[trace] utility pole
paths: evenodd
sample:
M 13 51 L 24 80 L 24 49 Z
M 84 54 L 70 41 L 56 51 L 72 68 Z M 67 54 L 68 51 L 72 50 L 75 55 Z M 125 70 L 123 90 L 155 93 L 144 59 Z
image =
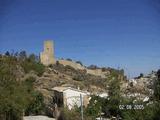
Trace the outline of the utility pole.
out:
M 81 107 L 81 120 L 83 120 L 83 101 L 82 94 L 80 94 Z
M 101 115 L 102 111 L 102 107 L 100 105 L 100 120 L 102 120 L 102 116 Z

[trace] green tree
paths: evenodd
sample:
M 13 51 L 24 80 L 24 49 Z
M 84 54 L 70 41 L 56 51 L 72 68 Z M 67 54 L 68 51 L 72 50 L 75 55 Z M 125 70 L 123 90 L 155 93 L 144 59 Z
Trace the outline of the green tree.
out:
M 76 63 L 81 64 L 79 65 L 83 66 L 82 62 L 80 61 L 76 61 Z
M 8 50 L 5 54 L 6 56 L 10 56 L 10 54 Z
M 68 61 L 72 61 L 73 60 L 69 58 L 65 59 Z
M 32 100 L 28 106 L 25 112 L 27 116 L 28 115 L 38 115 L 43 113 L 44 111 L 44 107 L 45 107 L 44 103 L 44 99 L 42 94 L 40 92 L 36 91 L 35 90 L 32 94 L 32 97 L 35 99 L 32 99 Z
M 24 60 L 27 58 L 27 54 L 26 51 L 21 51 L 19 54 L 19 59 L 23 61 Z
M 100 115 L 102 112 L 102 106 L 105 106 L 105 99 L 98 96 L 93 96 L 95 95 L 91 96 L 91 99 L 88 106 L 87 105 L 87 110 L 86 108 L 85 112 L 87 116 L 92 116 L 92 119 L 94 119 L 99 116 L 100 116 Z
M 25 88 L 27 88 L 22 84 L 24 83 L 16 81 L 16 77 L 14 73 L 16 69 L 16 64 L 17 66 L 16 60 L 12 57 L 2 57 L 0 61 L 0 92 L 1 90 L 0 99 L 0 119 L 3 120 L 20 120 L 22 119 L 23 111 L 29 103 L 31 95 L 30 97 L 30 95 Z
M 133 100 L 130 100 L 130 102 L 124 102 L 122 103 L 127 105 L 128 103 L 129 105 L 132 104 L 132 105 L 137 104 L 142 104 L 144 105 L 144 109 L 143 110 L 139 109 L 141 110 L 133 110 L 135 109 L 129 110 L 122 110 L 122 118 L 125 120 L 159 120 L 160 118 L 160 103 L 159 105 L 160 101 L 160 70 L 158 70 L 157 73 L 157 79 L 155 79 L 154 84 L 154 97 L 152 101 L 154 103 L 148 104 L 150 105 L 145 104 L 141 101 L 136 101 L 138 102 L 133 104 Z
M 34 54 L 30 54 L 28 58 L 29 61 L 34 62 L 40 62 L 39 59 L 39 57 Z
M 96 65 L 91 65 L 86 68 L 90 69 L 96 69 L 100 68 Z
M 158 70 L 157 73 L 157 78 L 154 83 L 154 96 L 156 100 L 160 100 L 160 70 Z
M 119 73 L 115 71 L 112 71 L 110 78 L 109 87 L 108 91 L 109 89 L 108 95 L 109 93 L 109 98 L 107 106 L 106 106 L 109 111 L 110 115 L 116 116 L 120 114 L 119 106 L 122 100 L 120 93 L 120 80 L 118 78 Z
M 27 80 L 23 81 L 17 81 L 17 76 L 16 76 L 18 65 L 19 67 L 19 61 L 13 56 L 5 56 L 0 58 L 0 93 L 1 91 L 0 98 L 0 120 L 21 120 L 23 116 L 23 113 L 28 110 L 29 107 L 31 111 L 31 113 L 36 114 L 40 113 L 42 112 L 42 108 L 44 108 L 43 98 L 42 94 L 34 90 L 33 84 L 35 80 L 34 78 L 28 78 Z
M 43 74 L 43 73 L 45 69 L 45 66 L 39 62 L 36 61 L 35 59 L 36 59 L 34 55 L 31 55 L 30 57 L 21 62 L 21 66 L 22 66 L 25 72 L 25 73 L 29 73 L 31 71 L 35 71 L 39 77 L 40 76 Z

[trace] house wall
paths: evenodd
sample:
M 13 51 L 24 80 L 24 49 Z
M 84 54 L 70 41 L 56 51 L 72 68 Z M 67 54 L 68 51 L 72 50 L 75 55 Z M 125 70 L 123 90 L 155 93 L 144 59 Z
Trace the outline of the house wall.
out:
M 63 103 L 70 109 L 72 109 L 76 104 L 79 108 L 81 106 L 80 95 L 81 94 L 82 95 L 83 105 L 87 106 L 88 102 L 89 102 L 87 98 L 88 98 L 88 95 L 84 93 L 81 92 L 68 89 L 69 90 L 64 91 L 63 93 L 65 94 L 65 98 L 64 98 L 66 103 Z

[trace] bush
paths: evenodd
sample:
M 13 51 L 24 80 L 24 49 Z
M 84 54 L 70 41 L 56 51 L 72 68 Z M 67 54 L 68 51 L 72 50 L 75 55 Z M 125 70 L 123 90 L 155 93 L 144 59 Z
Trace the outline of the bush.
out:
M 126 109 L 121 111 L 121 115 L 124 120 L 130 120 L 128 119 L 137 120 L 159 120 L 160 118 L 159 113 L 160 115 L 160 106 L 157 102 L 153 102 L 155 103 L 148 105 L 144 105 L 144 109 L 142 110 L 143 109 L 136 110 L 132 109 L 130 110 L 126 110 Z M 142 102 L 138 102 L 140 103 L 134 103 L 137 104 L 142 104 Z M 124 103 L 122 104 L 128 105 L 128 103 Z M 130 102 L 129 105 L 131 104 Z
M 43 74 L 45 69 L 44 65 L 38 62 L 28 61 L 30 60 L 25 60 L 25 61 L 21 63 L 21 65 L 23 68 L 26 74 L 27 73 L 28 73 L 33 70 L 34 71 L 36 72 L 38 76 L 42 76 L 42 74 Z
M 0 99 L 0 119 L 3 120 L 20 120 L 22 119 L 23 111 L 24 110 L 25 110 L 30 101 L 31 96 L 28 92 L 27 90 L 27 86 L 26 85 L 25 87 L 23 83 L 20 83 L 13 79 L 8 80 L 6 79 L 0 79 L 0 92 L 1 90 Z
M 33 99 L 32 100 L 27 108 L 25 112 L 26 115 L 36 115 L 43 114 L 45 110 L 44 100 L 43 96 L 40 92 L 36 91 L 35 90 L 32 94 Z
M 86 68 L 90 69 L 94 69 L 92 70 L 98 69 L 100 68 L 96 65 L 91 65 Z
M 68 61 L 72 61 L 73 60 L 69 58 L 65 59 Z
M 43 98 L 40 93 L 35 92 L 33 86 L 33 82 L 36 80 L 33 78 L 28 78 L 27 80 L 23 81 L 17 81 L 17 79 L 16 75 L 19 64 L 19 62 L 15 57 L 11 56 L 7 56 L 7 57 L 0 58 L 0 93 L 1 91 L 0 98 L 0 120 L 22 120 L 23 114 L 24 112 L 33 101 L 37 104 L 32 108 L 36 108 L 36 113 L 38 113 L 41 107 L 39 106 L 42 104 L 43 100 Z M 37 109 L 38 107 L 38 111 Z
M 91 99 L 88 106 L 87 105 L 87 110 L 86 108 L 85 113 L 88 115 L 86 116 L 91 116 L 93 120 L 94 119 L 96 119 L 94 118 L 99 117 L 102 112 L 102 106 L 106 105 L 105 104 L 105 99 L 103 98 L 98 97 L 100 96 L 91 96 Z
M 75 74 L 73 78 L 73 80 L 80 81 L 84 81 L 85 80 L 85 76 L 80 74 Z
M 71 71 L 75 72 L 76 70 L 72 67 L 68 65 L 65 66 L 65 71 Z
M 25 114 L 28 115 L 37 115 L 43 113 L 45 111 L 44 108 L 44 100 L 43 95 L 39 92 L 34 90 L 33 83 L 34 85 L 35 79 L 36 78 L 30 77 L 28 78 L 24 81 L 24 85 L 28 87 L 26 87 L 27 89 L 27 91 L 30 95 L 30 101 L 26 109 L 25 110 Z
M 60 118 L 57 120 L 81 120 L 81 112 L 80 107 L 79 109 L 76 105 L 75 108 L 71 110 L 66 109 L 68 108 L 63 108 L 61 114 Z M 92 120 L 92 117 L 86 115 L 85 108 L 84 110 L 84 114 L 83 112 L 84 116 L 83 118 L 85 119 L 83 120 Z
M 157 73 L 157 78 L 154 82 L 154 97 L 156 100 L 160 100 L 160 70 L 158 70 Z
M 83 66 L 82 62 L 80 61 L 76 61 L 76 63 L 81 64 L 79 65 Z
M 107 71 L 107 68 L 103 67 L 102 69 L 102 73 L 103 72 Z

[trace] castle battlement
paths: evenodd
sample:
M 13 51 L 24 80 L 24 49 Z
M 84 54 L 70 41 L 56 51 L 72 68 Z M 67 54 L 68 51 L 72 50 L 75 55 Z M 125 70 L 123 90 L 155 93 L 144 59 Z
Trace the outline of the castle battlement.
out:
M 55 64 L 56 62 L 56 60 L 54 56 L 54 45 L 53 41 L 49 40 L 48 40 L 44 42 L 44 48 L 43 52 L 40 53 L 40 57 L 41 63 L 47 66 L 51 64 Z M 88 69 L 84 66 L 80 65 L 80 64 L 73 61 L 61 60 L 57 60 L 59 63 L 64 65 L 65 66 L 69 65 L 70 66 L 74 68 L 74 69 L 85 70 L 86 70 L 87 73 L 90 74 L 103 77 L 104 79 L 106 76 L 106 75 L 110 74 L 109 71 L 107 71 L 103 72 L 102 69 L 96 69 L 94 70 Z

